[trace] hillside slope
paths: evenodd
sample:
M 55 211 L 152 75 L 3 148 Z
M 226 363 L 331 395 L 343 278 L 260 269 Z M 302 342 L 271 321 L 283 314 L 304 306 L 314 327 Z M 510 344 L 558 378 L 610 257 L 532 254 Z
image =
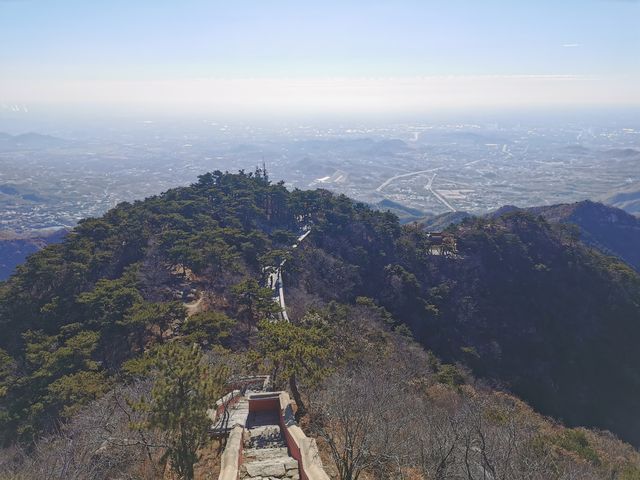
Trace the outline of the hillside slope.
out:
M 526 209 L 534 214 L 541 215 L 550 222 L 573 224 L 579 228 L 581 241 L 600 250 L 604 253 L 616 256 L 640 272 L 640 219 L 620 209 L 589 201 L 584 201 L 571 204 L 565 204 L 546 207 L 539 207 Z
M 357 292 L 374 298 L 410 327 L 419 341 L 447 361 L 461 361 L 471 366 L 478 375 L 505 385 L 542 411 L 573 425 L 588 425 L 611 430 L 636 444 L 640 443 L 640 410 L 635 401 L 640 393 L 640 382 L 635 373 L 640 367 L 640 361 L 634 353 L 640 334 L 640 277 L 623 263 L 584 247 L 571 229 L 525 212 L 513 212 L 494 218 L 469 219 L 449 229 L 450 240 L 457 245 L 457 252 L 445 256 L 428 254 L 428 243 L 420 228 L 409 226 L 391 240 L 392 245 L 388 250 L 371 238 L 368 245 L 357 244 L 362 235 L 355 224 L 340 232 L 314 237 L 315 244 L 340 259 L 325 267 L 327 261 L 319 251 L 301 270 L 321 274 L 303 275 L 302 281 L 313 293 L 341 292 L 334 297 L 340 301 Z M 372 257 L 358 252 L 373 252 Z
M 156 342 L 190 332 L 181 304 L 198 295 L 206 305 L 238 321 L 234 328 L 217 318 L 207 328 L 233 349 L 249 346 L 257 322 L 272 305 L 259 287 L 264 267 L 283 257 L 285 248 L 305 224 L 312 227 L 312 234 L 286 268 L 287 302 L 294 312 L 335 301 L 353 305 L 358 297 L 368 297 L 391 313 L 388 323 L 394 330 L 409 327 L 418 341 L 446 361 L 466 363 L 481 377 L 509 388 L 542 412 L 573 424 L 608 429 L 636 445 L 640 444 L 640 359 L 636 354 L 640 333 L 640 276 L 620 262 L 582 246 L 571 229 L 525 212 L 511 212 L 495 218 L 467 219 L 447 231 L 441 247 L 417 225 L 400 225 L 397 217 L 323 190 L 290 192 L 258 171 L 254 174 L 206 173 L 194 186 L 175 189 L 143 201 L 120 205 L 101 218 L 84 220 L 61 244 L 51 246 L 30 257 L 10 280 L 0 285 L 0 347 L 4 365 L 0 373 L 0 429 L 5 441 L 30 438 L 51 427 L 60 416 L 71 415 L 76 407 L 101 396 L 123 363 Z

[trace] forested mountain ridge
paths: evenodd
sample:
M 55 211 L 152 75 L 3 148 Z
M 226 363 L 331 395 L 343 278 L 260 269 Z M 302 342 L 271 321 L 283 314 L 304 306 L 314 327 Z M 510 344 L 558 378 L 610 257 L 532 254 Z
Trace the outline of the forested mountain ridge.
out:
M 201 176 L 198 183 L 131 204 L 123 203 L 100 218 L 83 220 L 64 241 L 31 256 L 8 281 L 0 284 L 0 356 L 0 429 L 5 443 L 33 439 L 108 391 L 117 380 L 122 363 L 179 335 L 207 347 L 218 346 L 238 351 L 251 347 L 257 323 L 274 309 L 269 292 L 262 288 L 263 268 L 287 257 L 287 300 L 298 319 L 312 306 L 325 307 L 330 301 L 353 306 L 365 296 L 385 312 L 382 316 L 389 329 L 401 332 L 411 331 L 415 339 L 447 362 L 467 364 L 477 375 L 512 390 L 539 410 L 571 424 L 608 429 L 636 445 L 640 443 L 639 360 L 635 352 L 640 333 L 640 276 L 624 264 L 581 245 L 574 229 L 526 212 L 513 212 L 494 218 L 470 218 L 446 231 L 440 243 L 416 224 L 401 226 L 396 216 L 321 190 L 288 192 L 281 183 L 271 184 L 263 172 L 231 174 L 215 172 Z M 303 226 L 311 226 L 313 233 L 294 257 L 285 250 Z M 186 317 L 185 304 L 206 304 L 209 311 Z M 458 373 L 444 368 L 443 381 L 458 385 Z
M 494 219 L 471 220 L 454 229 L 459 253 L 466 260 L 452 264 L 440 280 L 445 295 L 436 295 L 433 302 L 439 312 L 418 334 L 424 343 L 438 345 L 433 348 L 446 358 L 462 358 L 461 353 L 478 374 L 507 382 L 510 388 L 542 411 L 571 424 L 586 424 L 612 430 L 631 441 L 638 442 L 638 425 L 633 421 L 635 409 L 630 400 L 640 394 L 640 387 L 633 373 L 637 367 L 633 346 L 640 333 L 640 277 L 623 263 L 583 247 L 573 229 L 551 224 L 525 213 L 513 213 Z
M 640 272 L 640 219 L 621 209 L 589 201 L 584 201 L 571 204 L 565 204 L 546 207 L 537 207 L 526 209 L 534 214 L 541 215 L 550 222 L 573 224 L 579 228 L 581 236 L 581 241 L 600 250 L 605 253 L 617 256 Z
M 404 227 L 392 250 L 379 255 L 387 265 L 371 268 L 350 251 L 338 255 L 359 267 L 349 278 L 363 294 L 373 297 L 411 329 L 420 342 L 448 361 L 462 361 L 483 377 L 503 382 L 537 408 L 571 424 L 585 424 L 609 429 L 634 442 L 639 442 L 640 426 L 633 420 L 636 409 L 631 399 L 640 394 L 640 386 L 634 373 L 640 366 L 633 352 L 640 333 L 640 277 L 624 263 L 583 246 L 575 229 L 564 224 L 550 224 L 541 217 L 525 212 L 513 212 L 494 218 L 471 218 L 449 229 L 447 234 L 456 247 L 456 252 L 446 256 L 427 255 L 429 241 L 411 225 Z M 326 240 L 314 240 L 326 250 L 335 251 L 331 244 L 346 245 L 346 239 L 338 235 Z M 350 292 L 347 284 L 339 286 L 342 292 Z
M 188 277 L 205 276 L 212 291 L 225 292 L 244 275 L 259 277 L 260 256 L 290 237 L 278 228 L 296 227 L 296 216 L 306 208 L 287 192 L 281 184 L 270 185 L 265 177 L 251 175 L 225 175 L 218 173 L 204 175 L 194 187 L 171 190 L 161 196 L 130 204 L 121 204 L 101 218 L 83 220 L 61 244 L 53 245 L 30 257 L 7 282 L 0 284 L 0 324 L 3 330 L 0 345 L 5 356 L 2 373 L 3 393 L 0 421 L 5 440 L 15 435 L 27 438 L 46 428 L 72 404 L 80 404 L 98 396 L 108 387 L 108 379 L 126 359 L 136 355 L 150 343 L 162 341 L 173 322 L 184 317 L 182 294 L 187 292 Z

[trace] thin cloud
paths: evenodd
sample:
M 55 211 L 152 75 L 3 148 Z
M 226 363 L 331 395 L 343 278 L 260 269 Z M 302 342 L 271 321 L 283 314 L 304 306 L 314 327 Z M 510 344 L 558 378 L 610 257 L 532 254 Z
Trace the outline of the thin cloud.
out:
M 567 43 L 562 45 L 563 48 L 577 48 L 582 46 L 582 44 L 578 43 Z

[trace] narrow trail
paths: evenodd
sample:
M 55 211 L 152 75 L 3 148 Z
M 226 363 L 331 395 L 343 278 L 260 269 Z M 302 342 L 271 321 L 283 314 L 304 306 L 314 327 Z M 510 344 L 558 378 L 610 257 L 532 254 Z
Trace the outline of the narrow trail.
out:
M 315 440 L 307 437 L 296 423 L 289 395 L 285 392 L 254 392 L 243 393 L 231 409 L 236 412 L 230 415 L 234 424 L 230 423 L 223 434 L 227 439 L 221 460 L 219 480 L 330 480 L 323 467 Z M 224 415 L 223 411 L 217 415 Z
M 292 480 L 300 479 L 298 461 L 289 455 L 286 440 L 281 430 L 279 422 L 279 416 L 277 411 L 257 411 L 249 414 L 243 440 L 243 453 L 242 464 L 240 468 L 240 479 L 259 480 L 264 478 L 275 479 L 287 478 Z
M 225 448 L 222 456 L 219 480 L 330 480 L 321 463 L 318 450 L 314 439 L 308 438 L 295 422 L 292 406 L 288 393 L 269 391 L 269 377 L 257 376 L 234 381 L 231 391 L 218 401 L 215 409 L 210 410 L 209 415 L 212 421 L 212 434 L 227 437 Z M 273 299 L 281 308 L 280 318 L 273 321 L 290 322 L 286 310 L 282 277 L 282 270 L 286 262 L 284 259 L 277 267 L 265 267 L 267 285 L 273 290 Z M 291 247 L 293 251 L 307 238 L 311 231 L 310 226 L 305 226 L 302 233 Z
M 279 315 L 281 320 L 290 323 L 290 321 L 286 309 L 282 274 L 282 270 L 286 262 L 285 258 L 277 267 L 269 266 L 264 269 L 269 272 L 267 279 L 267 286 L 273 290 L 273 301 L 280 306 L 281 311 Z M 291 250 L 296 249 L 307 237 L 312 232 L 308 225 L 303 228 L 303 233 L 297 238 L 296 242 L 291 246 Z

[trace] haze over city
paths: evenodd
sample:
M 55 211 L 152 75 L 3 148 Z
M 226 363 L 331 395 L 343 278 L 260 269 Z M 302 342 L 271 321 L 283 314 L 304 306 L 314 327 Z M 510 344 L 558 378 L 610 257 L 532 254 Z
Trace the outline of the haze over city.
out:
M 110 207 L 192 182 L 202 171 L 250 169 L 263 164 L 290 188 L 326 188 L 372 204 L 391 201 L 415 210 L 407 218 L 453 211 L 485 213 L 508 203 L 523 206 L 588 199 L 608 200 L 637 214 L 634 192 L 640 191 L 640 174 L 634 153 L 640 139 L 640 28 L 640 2 L 604 0 L 551 2 L 462 1 L 345 1 L 305 2 L 117 1 L 106 3 L 80 1 L 0 0 L 0 132 L 15 136 L 0 139 L 2 225 L 9 230 L 24 231 L 73 226 L 82 217 L 102 214 Z

